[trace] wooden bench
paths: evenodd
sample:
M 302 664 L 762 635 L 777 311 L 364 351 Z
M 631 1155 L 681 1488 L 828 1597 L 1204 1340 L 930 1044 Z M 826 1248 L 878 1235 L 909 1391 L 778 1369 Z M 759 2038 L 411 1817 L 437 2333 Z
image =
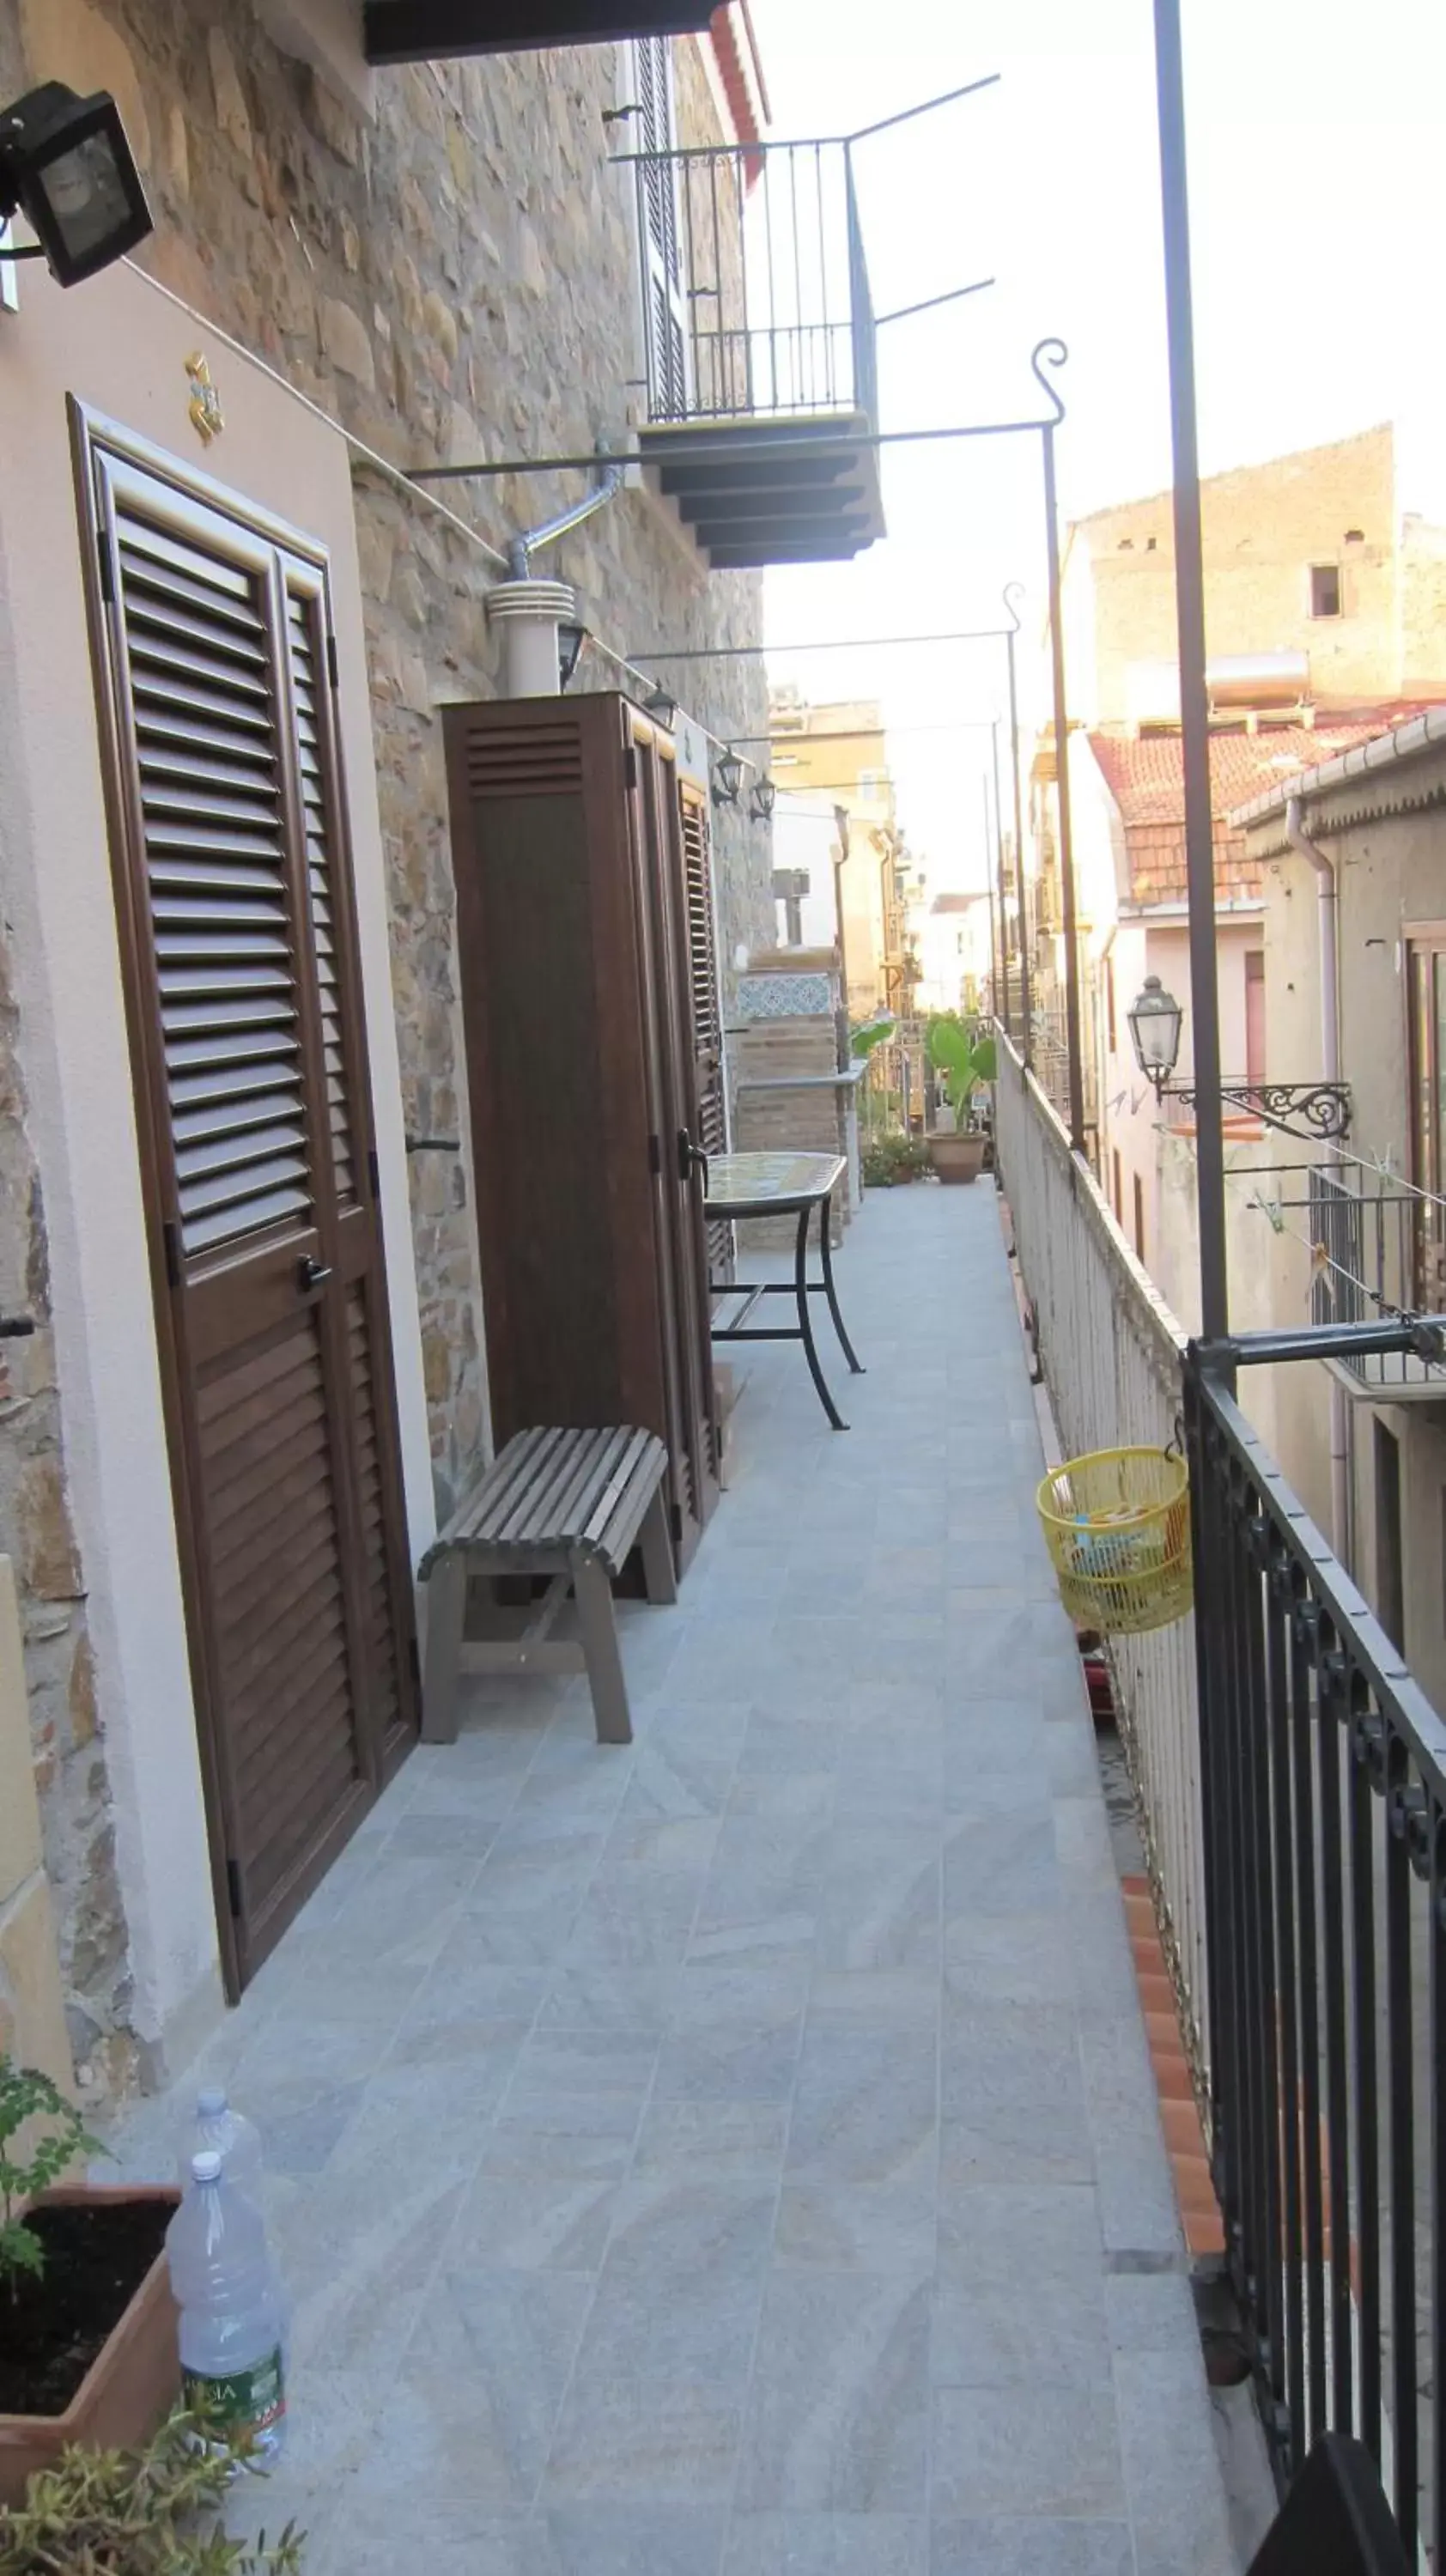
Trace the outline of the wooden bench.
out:
M 640 1542 L 649 1601 L 668 1604 L 676 1599 L 676 1581 L 662 1488 L 668 1462 L 666 1447 L 655 1435 L 634 1429 L 539 1429 L 517 1433 L 454 1513 L 424 1557 L 419 1571 L 428 1588 L 422 1734 L 425 1742 L 454 1742 L 458 1731 L 458 1683 L 460 1675 L 502 1671 L 589 1673 L 599 1743 L 628 1744 L 632 1731 L 611 1587 L 635 1542 Z M 551 1576 L 546 1595 L 499 1631 L 475 1640 L 466 1636 L 469 1591 L 474 1578 Z M 576 1598 L 579 1636 L 559 1639 L 551 1632 L 570 1593 Z

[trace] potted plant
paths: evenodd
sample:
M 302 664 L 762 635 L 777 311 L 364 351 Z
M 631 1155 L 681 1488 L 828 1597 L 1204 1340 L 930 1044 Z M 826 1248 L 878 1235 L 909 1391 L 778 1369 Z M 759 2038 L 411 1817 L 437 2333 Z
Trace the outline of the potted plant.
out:
M 0 2055 L 0 2506 L 20 2502 L 30 2475 L 53 2464 L 67 2445 L 79 2442 L 108 2449 L 147 2440 L 175 2401 L 180 2381 L 176 2318 L 165 2257 L 164 2234 L 180 2195 L 173 2189 L 137 2185 L 101 2187 L 60 2183 L 79 2157 L 99 2151 L 74 2106 L 49 2077 Z
M 932 1020 L 927 1038 L 930 1061 L 945 1075 L 954 1122 L 954 1132 L 936 1132 L 930 1140 L 930 1160 L 940 1181 L 951 1184 L 973 1183 L 984 1165 L 988 1140 L 985 1131 L 974 1122 L 973 1102 L 978 1089 L 996 1078 L 997 1062 L 994 1039 L 949 1016 Z
M 0 2576 L 116 2571 L 114 2576 L 299 2576 L 303 2539 L 289 2523 L 272 2547 L 262 2533 L 255 2545 L 227 2537 L 218 2518 L 231 2478 L 251 2461 L 253 2447 L 210 2419 L 179 2411 L 140 2449 L 96 2451 L 72 2444 L 31 2484 L 25 2502 L 11 2509 L 0 2506 Z
M 922 1176 L 930 1168 L 930 1156 L 925 1144 L 896 1132 L 890 1132 L 869 1140 L 865 1147 L 862 1160 L 863 1177 L 867 1187 L 890 1187 L 907 1184 Z

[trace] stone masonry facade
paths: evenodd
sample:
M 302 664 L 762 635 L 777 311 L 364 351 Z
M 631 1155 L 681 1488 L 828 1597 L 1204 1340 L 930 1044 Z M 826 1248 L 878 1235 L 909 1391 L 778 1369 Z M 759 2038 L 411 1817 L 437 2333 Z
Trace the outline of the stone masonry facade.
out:
M 637 416 L 637 304 L 630 173 L 606 166 L 628 128 L 603 121 L 628 96 L 625 66 L 611 46 L 389 70 L 375 74 L 369 110 L 269 34 L 265 0 L 0 0 L 0 83 L 7 98 L 45 77 L 116 94 L 157 222 L 140 264 L 394 466 L 591 451 L 600 438 L 622 443 Z M 499 656 L 483 604 L 496 570 L 445 517 L 359 459 L 354 478 L 406 1125 L 419 1134 L 456 1135 L 464 1077 L 439 702 L 497 693 Z M 76 2055 L 110 2086 L 127 2080 L 125 1942 L 108 1835 L 103 1724 L 98 1730 L 48 1336 L 15 1359 L 15 1399 L 0 1415 L 0 1541 L 20 1570 L 37 1771 Z M 758 576 L 711 574 L 668 505 L 631 488 L 535 567 L 577 585 L 582 620 L 620 651 L 757 641 L 762 628 Z M 464 1157 L 423 1154 L 411 1160 L 413 1230 L 434 1463 L 448 1489 L 465 1476 L 484 1442 L 485 1377 L 471 1176 Z M 45 1240 L 39 1181 L 25 1146 L 18 1030 L 0 1006 L 0 1279 L 5 1301 L 44 1315 Z M 772 936 L 769 836 L 739 813 L 722 815 L 715 860 L 722 958 Z M 577 474 L 443 486 L 448 505 L 498 548 L 582 494 Z M 720 740 L 765 733 L 767 706 L 760 662 L 686 663 L 662 675 Z M 697 39 L 674 45 L 680 141 L 715 140 L 720 123 Z M 614 666 L 589 653 L 580 685 L 617 685 Z M 225 480 L 224 441 L 206 467 Z

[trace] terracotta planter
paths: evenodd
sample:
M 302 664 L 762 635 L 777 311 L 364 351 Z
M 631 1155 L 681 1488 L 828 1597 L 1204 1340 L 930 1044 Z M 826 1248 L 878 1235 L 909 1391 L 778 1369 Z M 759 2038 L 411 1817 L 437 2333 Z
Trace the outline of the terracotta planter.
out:
M 929 1140 L 930 1160 L 940 1182 L 955 1185 L 975 1182 L 984 1166 L 987 1138 L 981 1133 L 936 1133 Z
M 22 2503 L 28 2477 L 52 2464 L 64 2446 L 79 2442 L 93 2447 L 120 2448 L 142 2444 L 157 2429 L 180 2393 L 177 2312 L 172 2298 L 165 2252 L 161 2250 L 62 2416 L 0 2415 L 0 2506 Z M 41 2204 L 159 2201 L 173 2208 L 181 2197 L 175 2189 L 132 2185 L 90 2188 L 62 2188 L 43 2195 Z

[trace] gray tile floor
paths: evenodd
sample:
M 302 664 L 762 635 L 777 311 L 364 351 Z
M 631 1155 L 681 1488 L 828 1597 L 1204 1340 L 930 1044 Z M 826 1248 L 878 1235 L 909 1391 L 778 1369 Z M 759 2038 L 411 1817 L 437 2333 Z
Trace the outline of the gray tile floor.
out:
M 638 1744 L 599 1751 L 581 1685 L 480 1685 L 459 1744 L 419 1752 L 206 2054 L 267 2133 L 273 2234 L 294 2304 L 292 2444 L 282 2473 L 242 2503 L 250 2524 L 299 2514 L 321 2576 L 1225 2576 L 1234 2564 L 1179 2239 L 1078 1666 L 1032 1517 L 1041 1456 L 992 1189 L 878 1194 L 849 1233 L 838 1272 L 866 1378 L 829 1363 L 854 1428 L 830 1433 L 794 1347 L 750 1352 L 728 1491 L 675 1611 L 631 1611 L 625 1630 Z M 137 2170 L 157 2161 L 176 2116 L 164 2103 L 139 2114 L 125 2150 Z

